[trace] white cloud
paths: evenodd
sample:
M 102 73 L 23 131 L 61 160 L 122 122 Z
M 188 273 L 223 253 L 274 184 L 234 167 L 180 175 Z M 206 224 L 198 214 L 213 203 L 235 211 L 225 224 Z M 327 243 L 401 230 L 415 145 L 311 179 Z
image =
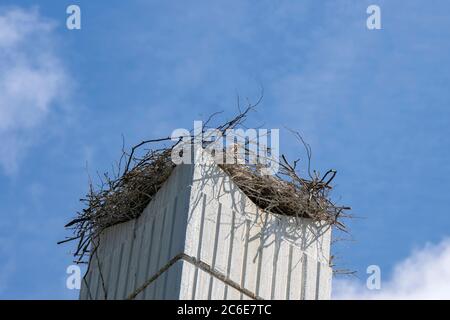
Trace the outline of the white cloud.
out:
M 368 290 L 362 283 L 345 280 L 336 280 L 333 284 L 333 298 L 336 299 L 450 299 L 450 237 L 437 245 L 429 244 L 419 250 L 414 251 L 411 256 L 396 265 L 393 271 L 392 276 L 388 281 L 382 279 L 380 290 Z
M 63 100 L 69 83 L 67 75 L 55 51 L 54 42 L 54 24 L 43 18 L 35 8 L 26 10 L 18 8 L 0 8 L 0 141 L 0 166 L 8 173 L 14 172 L 17 168 L 18 162 L 32 143 L 39 127 L 42 126 L 54 106 Z

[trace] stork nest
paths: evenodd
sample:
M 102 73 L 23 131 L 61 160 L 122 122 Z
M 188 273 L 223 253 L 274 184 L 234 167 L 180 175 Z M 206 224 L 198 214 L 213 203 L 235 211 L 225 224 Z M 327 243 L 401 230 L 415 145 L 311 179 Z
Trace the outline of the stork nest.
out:
M 230 177 L 235 184 L 260 208 L 267 212 L 282 215 L 310 218 L 316 221 L 322 221 L 335 226 L 344 231 L 346 230 L 345 226 L 339 219 L 345 216 L 344 211 L 351 208 L 344 206 L 338 206 L 331 201 L 329 194 L 332 188 L 329 184 L 333 179 L 336 172 L 331 170 L 323 178 L 330 177 L 326 182 L 321 178 L 305 179 L 293 174 L 295 172 L 281 165 L 280 173 L 276 176 L 266 175 L 261 175 L 258 169 L 252 166 L 244 165 L 226 165 L 219 165 Z
M 173 143 L 172 146 L 154 150 L 142 149 L 148 144 L 172 140 L 168 137 L 164 138 L 144 141 L 132 148 L 130 154 L 124 151 L 118 165 L 118 173 L 112 175 L 105 173 L 101 178 L 100 186 L 94 187 L 91 182 L 86 197 L 79 199 L 85 207 L 65 227 L 72 230 L 73 235 L 58 243 L 73 241 L 77 242 L 74 254 L 77 263 L 85 262 L 84 258 L 92 248 L 93 240 L 97 238 L 103 230 L 113 225 L 138 218 L 171 174 L 175 166 L 171 158 L 172 149 L 179 143 Z M 330 184 L 337 172 L 331 169 L 322 177 L 316 172 L 311 173 L 309 169 L 311 154 L 310 146 L 305 143 L 299 134 L 294 132 L 295 136 L 301 141 L 307 151 L 308 159 L 308 179 L 300 177 L 296 168 L 298 160 L 290 164 L 283 155 L 279 163 L 279 173 L 274 176 L 261 174 L 258 166 L 245 164 L 218 164 L 225 171 L 242 191 L 260 208 L 267 212 L 283 215 L 305 217 L 318 221 L 323 221 L 345 231 L 345 226 L 341 221 L 349 207 L 336 205 L 330 198 L 329 193 L 332 188 Z M 226 130 L 241 126 L 247 115 L 254 106 L 250 106 L 236 117 L 222 125 L 215 128 L 226 134 Z M 203 129 L 207 128 L 208 118 Z M 140 150 L 143 154 L 137 157 Z

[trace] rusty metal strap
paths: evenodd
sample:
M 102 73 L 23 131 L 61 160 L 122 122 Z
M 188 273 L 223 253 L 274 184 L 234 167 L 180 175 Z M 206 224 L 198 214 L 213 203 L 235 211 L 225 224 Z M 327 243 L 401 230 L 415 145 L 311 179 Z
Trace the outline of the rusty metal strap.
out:
M 246 288 L 242 288 L 239 284 L 235 282 L 225 275 L 212 267 L 206 263 L 194 257 L 188 255 L 184 253 L 180 253 L 173 258 L 163 267 L 150 278 L 125 299 L 132 300 L 147 287 L 179 260 L 183 260 L 197 267 L 203 271 L 220 280 L 226 284 L 233 288 L 252 299 L 257 300 L 264 300 Z

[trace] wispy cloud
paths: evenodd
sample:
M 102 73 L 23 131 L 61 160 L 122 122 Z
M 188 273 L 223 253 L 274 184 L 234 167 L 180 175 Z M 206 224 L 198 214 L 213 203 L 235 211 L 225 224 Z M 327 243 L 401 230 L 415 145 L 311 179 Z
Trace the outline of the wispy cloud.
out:
M 17 170 L 20 159 L 34 140 L 37 130 L 45 121 L 55 104 L 63 100 L 69 84 L 68 77 L 55 51 L 54 24 L 42 17 L 37 9 L 0 8 L 0 138 L 2 142 L 0 146 L 0 165 L 6 173 L 11 173 Z
M 381 290 L 368 290 L 362 283 L 345 280 L 338 280 L 334 282 L 333 295 L 334 299 L 450 299 L 450 239 L 448 238 L 436 245 L 428 244 L 419 250 L 414 251 L 409 257 L 396 265 L 391 278 L 386 281 L 381 280 Z

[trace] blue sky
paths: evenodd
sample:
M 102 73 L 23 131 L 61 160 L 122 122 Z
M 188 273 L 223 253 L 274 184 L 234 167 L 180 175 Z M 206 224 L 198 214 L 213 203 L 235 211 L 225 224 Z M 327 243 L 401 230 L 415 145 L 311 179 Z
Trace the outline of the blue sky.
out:
M 0 149 L 0 298 L 76 298 L 78 293 L 65 288 L 66 268 L 71 262 L 70 246 L 57 246 L 56 242 L 67 235 L 62 226 L 81 208 L 78 200 L 87 190 L 87 165 L 90 173 L 108 170 L 120 154 L 123 133 L 128 146 L 147 137 L 165 136 L 175 128 L 192 126 L 193 120 L 205 118 L 214 111 L 224 110 L 229 116 L 236 112 L 236 94 L 257 100 L 261 84 L 265 90 L 264 99 L 252 121 L 270 128 L 292 127 L 300 131 L 313 148 L 313 166 L 323 172 L 331 167 L 337 169 L 335 198 L 352 206 L 356 218 L 348 222 L 353 240 L 339 243 L 334 248 L 340 266 L 358 271 L 360 281 L 364 281 L 366 266 L 378 264 L 387 280 L 394 277 L 399 264 L 417 250 L 444 243 L 450 234 L 450 222 L 447 189 L 450 184 L 450 89 L 450 25 L 448 1 L 353 0 L 325 1 L 125 1 L 2 1 L 0 6 L 0 137 L 3 143 Z M 71 4 L 80 5 L 82 14 L 82 30 L 68 30 L 65 25 L 66 7 Z M 369 4 L 379 4 L 382 14 L 382 30 L 366 29 L 366 9 Z M 288 133 L 281 131 L 281 150 L 293 157 L 304 151 Z

